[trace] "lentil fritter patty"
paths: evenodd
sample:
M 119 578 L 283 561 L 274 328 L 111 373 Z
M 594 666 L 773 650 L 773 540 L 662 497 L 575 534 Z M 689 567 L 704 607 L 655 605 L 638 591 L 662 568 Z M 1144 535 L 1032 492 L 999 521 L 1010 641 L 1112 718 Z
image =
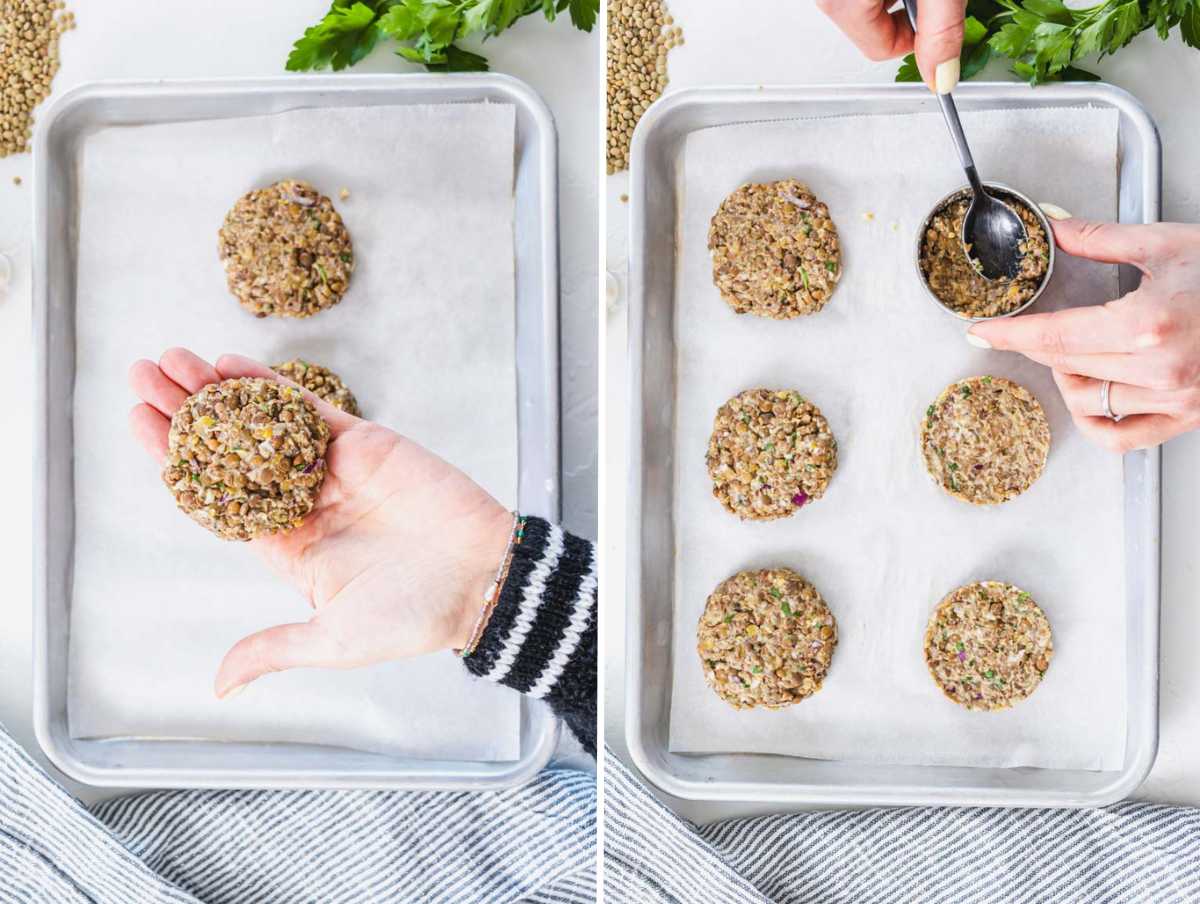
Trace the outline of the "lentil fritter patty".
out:
M 1048 273 L 1050 248 L 1048 237 L 1038 216 L 1021 201 L 1009 194 L 1001 197 L 1026 225 L 1027 238 L 1019 247 L 1021 257 L 1017 276 L 1012 279 L 987 280 L 977 271 L 962 242 L 962 226 L 969 204 L 969 198 L 952 200 L 935 212 L 926 228 L 919 255 L 920 267 L 930 289 L 945 307 L 967 318 L 980 319 L 1000 316 L 1017 310 L 1036 294 Z
M 925 659 L 933 679 L 949 699 L 970 710 L 991 711 L 1006 709 L 1029 696 L 1038 686 L 1053 656 L 1053 643 L 1049 619 L 1029 594 L 1010 584 L 988 581 L 969 584 L 952 591 L 937 606 L 926 630 L 924 642 Z
M 238 200 L 227 215 L 219 234 L 219 255 L 226 272 L 229 289 L 243 307 L 260 318 L 270 315 L 299 318 L 312 316 L 337 304 L 346 293 L 355 264 L 350 236 L 331 200 L 307 183 L 296 180 L 284 180 L 250 192 Z
M 298 358 L 289 361 L 272 366 L 272 370 L 312 392 L 318 397 L 339 409 L 357 417 L 362 415 L 355 397 L 339 376 L 327 368 Z
M 298 389 L 272 380 L 241 378 L 210 384 L 186 400 L 171 420 L 168 452 L 161 475 L 180 509 L 201 525 L 225 540 L 247 540 L 296 528 L 314 506 L 326 473 L 325 457 L 330 428 Z
M 742 186 L 723 201 L 711 222 L 708 245 L 713 257 L 713 280 L 725 301 L 738 313 L 750 313 L 774 319 L 788 319 L 821 311 L 830 298 L 842 273 L 838 233 L 827 206 L 815 197 L 804 183 L 794 180 L 782 181 Z
M 726 702 L 738 709 L 761 707 L 776 709 L 797 703 L 820 690 L 837 644 L 837 622 L 825 602 L 810 582 L 789 568 L 741 572 L 723 581 L 709 597 L 699 623 L 697 647 L 707 684 Z
M 708 472 L 713 482 L 713 494 L 728 511 L 744 519 L 769 520 L 785 517 L 824 493 L 837 467 L 837 443 L 822 412 L 797 392 L 789 390 L 752 389 L 741 393 L 722 405 L 716 415 L 706 457 Z
M 1014 498 L 1029 488 L 1044 471 L 1050 448 L 1050 429 L 1045 413 L 1037 399 L 1024 387 L 1000 377 L 978 376 L 953 383 L 927 408 L 921 431 L 921 448 L 927 470 L 936 482 L 950 495 L 976 505 L 995 505 Z

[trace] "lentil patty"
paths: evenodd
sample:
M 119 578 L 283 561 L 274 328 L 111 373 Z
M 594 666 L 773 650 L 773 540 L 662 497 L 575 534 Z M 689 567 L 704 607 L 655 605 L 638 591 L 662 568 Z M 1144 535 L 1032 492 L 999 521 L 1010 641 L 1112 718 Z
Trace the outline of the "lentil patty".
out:
M 999 377 L 980 376 L 959 381 L 948 386 L 927 410 L 922 425 L 920 441 L 926 468 L 935 481 L 950 495 L 975 505 L 995 505 L 1014 498 L 1029 488 L 1043 472 L 1050 449 L 1050 429 L 1045 413 L 1037 399 L 1024 387 Z
M 706 682 L 723 700 L 738 709 L 761 707 L 778 709 L 801 701 L 820 690 L 837 644 L 837 623 L 827 605 L 812 584 L 789 568 L 741 572 L 723 581 L 709 597 L 698 626 L 698 649 Z
M 162 477 L 182 511 L 224 540 L 247 540 L 296 528 L 313 508 L 325 477 L 325 457 L 330 428 L 298 389 L 270 380 L 242 377 L 208 385 L 185 401 L 172 419 Z
M 312 392 L 318 397 L 339 409 L 355 416 L 361 416 L 360 408 L 355 397 L 338 375 L 323 366 L 311 363 L 299 358 L 272 366 L 272 370 Z
M 1006 709 L 1029 696 L 1038 686 L 1053 656 L 1051 626 L 1045 614 L 1029 594 L 1010 584 L 990 581 L 969 584 L 954 590 L 943 599 L 933 613 L 925 634 L 924 653 L 931 676 L 949 699 L 970 710 L 991 711 Z
M 1015 311 L 1033 297 L 1046 277 L 1049 266 L 1049 246 L 1048 237 L 1039 217 L 1018 199 L 1010 195 L 1002 195 L 1003 199 L 1018 215 L 1026 225 L 1027 239 L 1020 245 L 1021 257 L 1018 274 L 1014 279 L 987 280 L 977 272 L 963 245 L 961 237 L 963 221 L 969 205 L 969 198 L 953 199 L 934 213 L 926 229 L 920 251 L 920 268 L 930 289 L 945 307 L 967 318 L 976 319 L 996 317 Z
M 785 517 L 824 493 L 837 467 L 837 443 L 822 412 L 797 392 L 789 390 L 752 389 L 741 393 L 722 405 L 716 415 L 706 457 L 708 472 L 713 482 L 713 494 L 728 511 L 744 519 L 769 520 Z
M 791 179 L 779 182 L 743 185 L 722 202 L 710 225 L 708 245 L 713 257 L 713 280 L 725 301 L 738 313 L 750 313 L 774 319 L 788 319 L 821 311 L 830 298 L 842 273 L 838 233 L 825 204 L 819 201 L 803 183 Z
M 303 181 L 285 180 L 244 195 L 229 212 L 219 233 L 219 256 L 225 268 L 229 290 L 244 308 L 258 317 L 275 316 L 305 318 L 337 305 L 347 290 L 355 263 L 350 236 L 331 200 Z

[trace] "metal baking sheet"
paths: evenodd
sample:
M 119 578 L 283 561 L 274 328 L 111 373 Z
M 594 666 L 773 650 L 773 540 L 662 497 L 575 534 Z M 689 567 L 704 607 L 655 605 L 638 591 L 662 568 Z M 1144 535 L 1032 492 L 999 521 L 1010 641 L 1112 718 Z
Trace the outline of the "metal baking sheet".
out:
M 631 169 L 630 304 L 630 452 L 627 596 L 627 740 L 633 759 L 647 777 L 666 792 L 690 799 L 748 800 L 797 805 L 932 804 L 1027 806 L 1098 806 L 1126 797 L 1148 774 L 1157 750 L 1160 485 L 1160 451 L 1130 453 L 1124 462 L 1127 706 L 1125 762 L 1113 771 L 872 764 L 759 754 L 678 755 L 668 749 L 675 570 L 679 565 L 674 519 L 676 387 L 675 323 L 678 221 L 684 141 L 691 131 L 729 124 L 878 113 L 895 114 L 936 111 L 936 102 L 922 86 L 697 89 L 670 94 L 647 111 L 634 138 Z M 966 111 L 1090 105 L 1116 109 L 1119 117 L 1119 219 L 1123 222 L 1156 222 L 1160 214 L 1160 145 L 1153 122 L 1134 98 L 1119 89 L 1099 84 L 1049 86 L 1034 90 L 1015 84 L 972 84 L 955 91 L 959 108 Z M 1119 272 L 1122 292 L 1136 287 L 1138 273 L 1124 266 Z
M 104 82 L 81 86 L 61 96 L 43 116 L 34 149 L 33 319 L 35 348 L 34 463 L 34 726 L 44 752 L 60 769 L 77 780 L 94 785 L 140 787 L 298 787 L 487 790 L 518 785 L 530 779 L 549 761 L 558 740 L 559 723 L 541 702 L 522 700 L 520 759 L 494 763 L 396 758 L 328 746 L 295 744 L 136 740 L 83 740 L 70 738 L 67 718 L 68 634 L 74 538 L 73 427 L 75 260 L 78 214 L 77 158 L 82 137 L 111 125 L 164 123 L 261 115 L 305 108 L 491 102 L 511 104 L 516 110 L 515 216 L 519 465 L 518 498 L 520 510 L 558 518 L 560 507 L 557 210 L 557 142 L 552 115 L 534 91 L 516 79 L 498 75 L 416 75 L 351 75 L 198 81 Z

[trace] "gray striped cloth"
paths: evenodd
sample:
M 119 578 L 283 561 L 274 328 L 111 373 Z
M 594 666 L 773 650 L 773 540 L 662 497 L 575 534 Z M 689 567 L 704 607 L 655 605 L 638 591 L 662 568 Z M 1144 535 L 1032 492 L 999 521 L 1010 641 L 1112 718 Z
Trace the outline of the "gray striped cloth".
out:
M 595 776 L 583 771 L 547 769 L 522 789 L 485 793 L 325 791 L 177 791 L 136 794 L 102 803 L 89 811 L 50 778 L 7 734 L 0 730 L 0 904 L 158 904 L 164 902 L 227 904 L 414 902 L 532 902 L 536 904 L 582 904 L 596 900 Z
M 765 904 L 805 904 L 915 902 L 922 904 L 1086 904 L 1200 902 L 1200 810 L 1132 802 L 1094 810 L 1010 810 L 975 808 L 909 808 L 822 812 L 733 820 L 699 828 L 681 819 L 656 800 L 609 750 L 604 774 L 604 888 L 606 901 Z

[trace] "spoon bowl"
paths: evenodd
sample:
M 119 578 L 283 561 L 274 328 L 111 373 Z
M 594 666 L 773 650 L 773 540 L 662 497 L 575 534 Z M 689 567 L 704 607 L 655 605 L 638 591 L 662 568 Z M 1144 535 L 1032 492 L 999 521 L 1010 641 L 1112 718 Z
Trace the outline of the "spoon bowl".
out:
M 1025 224 L 1013 209 L 981 185 L 977 188 L 972 185 L 972 199 L 963 221 L 961 237 L 966 253 L 980 275 L 986 280 L 1014 279 L 1020 271 L 1022 255 L 1021 245 L 1029 238 Z

